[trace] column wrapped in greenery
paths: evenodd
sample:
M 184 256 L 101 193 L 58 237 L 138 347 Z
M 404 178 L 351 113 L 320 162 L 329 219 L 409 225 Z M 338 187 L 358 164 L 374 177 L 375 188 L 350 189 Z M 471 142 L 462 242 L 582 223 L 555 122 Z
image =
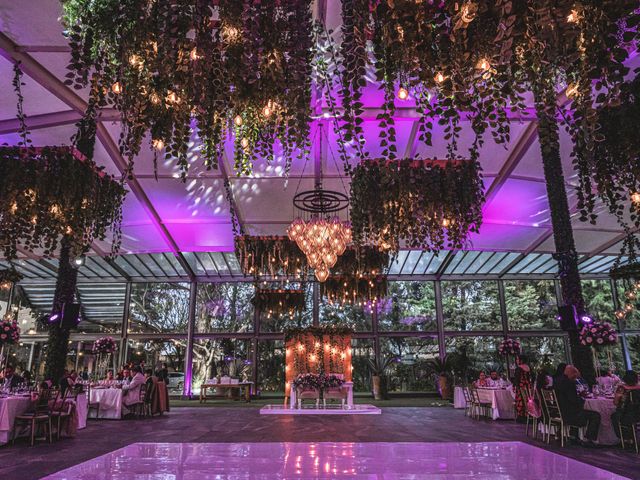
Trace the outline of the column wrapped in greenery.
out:
M 228 132 L 235 132 L 235 168 L 241 174 L 251 173 L 253 160 L 259 157 L 273 159 L 273 145 L 276 138 L 281 143 L 288 168 L 293 154 L 308 154 L 311 99 L 312 21 L 310 0 L 243 0 L 214 2 L 207 0 L 180 2 L 169 0 L 100 0 L 63 0 L 64 16 L 71 48 L 68 85 L 85 86 L 93 79 L 106 93 L 106 102 L 122 112 L 123 132 L 119 144 L 130 161 L 138 153 L 146 134 L 150 133 L 154 147 L 165 152 L 167 159 L 175 159 L 184 176 L 189 168 L 188 155 L 192 117 L 203 144 L 202 154 L 207 168 L 217 168 Z
M 86 253 L 94 240 L 104 240 L 110 233 L 113 253 L 119 250 L 121 234 L 122 205 L 126 191 L 121 182 L 107 174 L 92 161 L 70 147 L 24 147 L 0 147 L 0 191 L 4 192 L 0 198 L 0 248 L 6 259 L 16 258 L 18 247 L 47 256 L 59 254 L 58 273 L 53 305 L 53 312 L 61 312 L 63 305 L 74 301 L 77 276 L 77 269 L 72 266 L 73 259 Z M 50 326 L 45 375 L 56 382 L 62 375 L 67 355 L 69 332 L 57 323 Z

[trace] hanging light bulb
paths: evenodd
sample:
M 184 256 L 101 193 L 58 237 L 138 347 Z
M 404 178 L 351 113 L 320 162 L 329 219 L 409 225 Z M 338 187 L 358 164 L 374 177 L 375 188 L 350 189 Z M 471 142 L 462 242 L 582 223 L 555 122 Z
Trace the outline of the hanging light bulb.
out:
M 567 16 L 567 22 L 570 23 L 578 23 L 579 21 L 579 14 L 577 10 L 574 9 L 573 8 Z
M 434 80 L 435 82 L 439 84 L 444 82 L 445 78 L 442 72 L 439 72 L 435 75 Z
M 315 276 L 318 281 L 322 283 L 326 281 L 329 275 L 329 270 L 323 265 L 322 267 L 315 269 Z
M 478 62 L 476 66 L 476 68 L 482 71 L 488 71 L 491 69 L 491 65 L 489 61 L 485 58 L 481 58 Z
M 176 104 L 180 102 L 180 99 L 175 92 L 174 92 L 170 90 L 167 93 L 166 102 L 172 104 Z
M 397 94 L 396 94 L 398 99 L 403 101 L 407 99 L 409 95 L 409 93 L 407 89 L 403 87 L 400 87 L 397 92 Z
M 577 97 L 579 92 L 577 83 L 573 83 L 569 85 L 568 85 L 565 91 L 565 95 L 569 98 L 572 99 Z
M 633 192 L 630 197 L 632 202 L 636 204 L 640 204 L 640 192 Z
M 626 314 L 624 310 L 616 310 L 615 315 L 618 319 L 622 319 L 621 320 L 625 318 Z
M 262 109 L 262 113 L 263 117 L 268 118 L 271 114 L 271 109 L 269 105 L 267 105 Z
M 197 47 L 194 47 L 190 52 L 190 58 L 192 61 L 196 61 L 200 59 L 201 58 L 198 52 Z
M 234 119 L 234 124 L 239 127 L 242 126 L 243 122 L 243 120 L 241 116 L 240 115 L 236 115 Z
M 244 136 L 241 140 L 241 145 L 243 149 L 247 149 L 249 146 L 249 140 L 245 137 Z
M 162 139 L 153 139 L 152 143 L 153 147 L 157 150 L 162 150 L 164 147 L 164 143 Z
M 113 93 L 117 95 L 121 93 L 122 93 L 122 85 L 119 83 L 121 82 L 116 82 L 112 84 L 111 89 Z
M 159 95 L 156 93 L 154 92 L 149 96 L 150 102 L 156 105 L 160 103 L 161 100 Z

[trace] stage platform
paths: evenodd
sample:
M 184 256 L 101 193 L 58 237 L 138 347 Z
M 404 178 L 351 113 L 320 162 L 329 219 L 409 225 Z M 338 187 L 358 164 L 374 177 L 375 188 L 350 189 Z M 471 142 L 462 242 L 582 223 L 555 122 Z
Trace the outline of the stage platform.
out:
M 300 409 L 294 408 L 280 404 L 270 404 L 265 406 L 260 409 L 260 415 L 362 415 L 381 414 L 381 409 L 369 404 L 357 404 L 350 408 L 343 408 L 339 405 L 327 405 L 326 409 L 323 405 L 318 408 L 309 404 Z

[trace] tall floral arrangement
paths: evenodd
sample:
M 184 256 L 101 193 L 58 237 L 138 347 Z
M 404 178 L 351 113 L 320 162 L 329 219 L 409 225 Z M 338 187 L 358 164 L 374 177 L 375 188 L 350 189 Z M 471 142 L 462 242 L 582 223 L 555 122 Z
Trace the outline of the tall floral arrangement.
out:
M 616 344 L 617 340 L 617 334 L 614 328 L 611 324 L 594 322 L 583 326 L 579 334 L 581 343 L 586 346 L 599 350 Z
M 115 352 L 116 348 L 117 348 L 116 343 L 112 337 L 101 337 L 94 342 L 93 347 L 93 352 L 97 354 L 104 354 L 111 353 Z
M 6 317 L 0 321 L 0 346 L 4 347 L 4 345 L 12 345 L 18 343 L 20 336 L 20 329 L 17 323 L 14 319 Z
M 227 133 L 235 134 L 235 168 L 241 174 L 251 173 L 253 159 L 259 156 L 272 159 L 275 139 L 282 145 L 288 163 L 293 154 L 306 155 L 309 148 L 309 125 L 311 110 L 312 21 L 310 0 L 246 0 L 213 2 L 202 0 L 190 2 L 131 0 L 64 0 L 64 19 L 71 48 L 68 84 L 78 88 L 92 83 L 103 98 L 102 103 L 116 107 L 122 114 L 123 130 L 119 145 L 131 161 L 139 151 L 146 135 L 150 134 L 152 145 L 168 159 L 176 159 L 183 175 L 187 174 L 190 134 L 193 120 L 203 144 L 202 152 L 207 168 L 215 168 L 222 154 Z
M 509 356 L 516 356 L 520 355 L 521 351 L 521 346 L 520 342 L 514 339 L 507 338 L 500 343 L 498 347 L 498 353 L 502 356 L 508 357 Z

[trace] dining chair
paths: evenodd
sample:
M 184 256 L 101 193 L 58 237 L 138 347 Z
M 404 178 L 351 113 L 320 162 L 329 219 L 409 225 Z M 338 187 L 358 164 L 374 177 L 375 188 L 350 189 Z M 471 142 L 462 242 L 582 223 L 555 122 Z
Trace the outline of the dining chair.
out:
M 87 398 L 87 399 L 88 418 L 92 418 L 90 414 L 92 410 L 95 410 L 96 414 L 93 418 L 97 419 L 99 418 L 100 408 L 100 402 L 92 402 L 91 399 L 91 385 L 89 384 L 88 383 L 86 392 Z
M 622 448 L 624 449 L 626 448 L 627 440 L 625 434 L 629 433 L 629 441 L 635 450 L 636 454 L 640 453 L 640 449 L 638 443 L 638 438 L 637 431 L 640 423 L 636 422 L 632 424 L 626 425 L 619 421 L 618 426 L 620 439 Z M 640 400 L 637 393 L 630 391 L 628 393 L 629 397 L 628 400 L 629 404 L 634 405 L 640 404 Z
M 465 416 L 473 417 L 473 400 L 470 393 L 469 388 L 470 387 L 462 387 L 463 395 L 463 397 L 465 401 Z
M 538 423 L 541 417 L 536 415 L 529 409 L 530 402 L 535 402 L 537 393 L 533 390 L 529 388 L 522 388 L 521 391 L 525 405 L 526 426 L 525 433 L 529 437 L 529 427 L 530 423 L 532 424 L 533 436 L 534 439 L 537 439 L 538 427 Z
M 52 404 L 50 415 L 52 419 L 56 424 L 56 437 L 59 441 L 61 433 L 64 422 L 70 421 L 74 407 L 76 409 L 77 395 L 77 391 L 67 387 L 64 394 L 60 393 Z
M 38 397 L 32 410 L 21 415 L 16 416 L 14 420 L 14 426 L 12 434 L 12 443 L 15 443 L 15 439 L 20 426 L 28 426 L 30 429 L 30 445 L 33 446 L 35 442 L 37 427 L 41 424 L 45 429 L 45 439 L 48 435 L 49 443 L 52 443 L 52 420 L 50 407 L 50 403 L 52 396 L 56 401 L 58 393 L 50 389 L 43 389 L 38 393 Z
M 473 400 L 474 404 L 477 409 L 479 414 L 485 418 L 492 418 L 492 404 L 489 402 L 485 402 L 480 400 L 479 393 L 477 388 L 472 388 L 471 393 Z

